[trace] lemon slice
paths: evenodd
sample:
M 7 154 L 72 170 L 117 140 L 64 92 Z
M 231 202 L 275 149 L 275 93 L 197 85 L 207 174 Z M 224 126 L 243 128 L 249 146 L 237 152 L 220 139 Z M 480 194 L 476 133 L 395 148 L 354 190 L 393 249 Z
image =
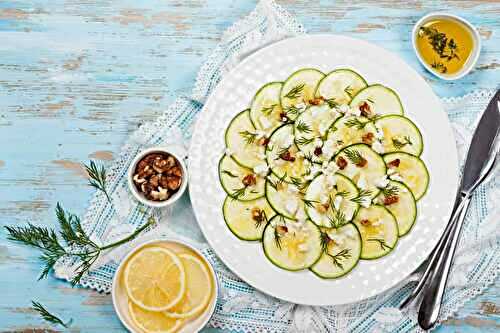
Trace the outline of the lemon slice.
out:
M 183 297 L 185 290 L 185 271 L 182 263 L 177 255 L 171 251 L 161 247 L 149 247 L 141 250 L 130 259 L 125 269 L 124 280 L 125 288 L 130 299 L 137 305 L 145 310 L 154 311 L 163 311 L 177 304 Z
M 186 291 L 184 296 L 178 304 L 164 312 L 166 316 L 173 318 L 185 318 L 190 317 L 202 311 L 207 306 L 212 294 L 212 281 L 211 276 L 205 263 L 196 256 L 189 254 L 180 254 L 179 257 L 184 267 L 186 274 Z
M 129 301 L 129 312 L 133 322 L 139 328 L 146 333 L 172 333 L 177 331 L 181 326 L 183 321 L 180 319 L 166 317 L 163 313 L 159 312 L 154 312 L 145 310 L 140 307 Z

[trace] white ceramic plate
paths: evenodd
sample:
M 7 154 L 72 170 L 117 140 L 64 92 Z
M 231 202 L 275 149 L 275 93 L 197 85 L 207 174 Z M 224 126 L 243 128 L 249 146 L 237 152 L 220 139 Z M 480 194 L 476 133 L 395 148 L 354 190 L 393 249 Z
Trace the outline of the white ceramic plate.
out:
M 257 289 L 281 299 L 295 303 L 313 305 L 332 305 L 356 302 L 378 294 L 396 285 L 417 268 L 429 254 L 443 231 L 450 212 L 458 180 L 458 168 L 455 144 L 451 127 L 439 100 L 421 76 L 394 54 L 365 41 L 336 35 L 313 35 L 288 39 L 269 46 L 251 55 L 224 77 L 210 97 L 198 118 L 189 153 L 190 195 L 198 222 L 207 240 L 224 263 L 242 279 Z M 240 111 L 248 108 L 253 95 L 263 84 L 273 81 L 284 81 L 292 72 L 304 67 L 315 67 L 326 73 L 336 68 L 349 67 L 360 73 L 370 83 L 381 83 L 394 89 L 400 96 L 407 116 L 415 122 L 422 132 L 424 143 L 423 158 L 430 172 L 430 183 L 427 193 L 418 203 L 418 218 L 410 233 L 402 238 L 393 252 L 385 257 L 374 261 L 361 260 L 355 269 L 344 277 L 333 280 L 322 280 L 309 271 L 291 272 L 276 267 L 265 257 L 261 243 L 240 241 L 227 228 L 222 215 L 222 204 L 226 195 L 219 182 L 217 164 L 224 151 L 224 132 L 230 120 Z

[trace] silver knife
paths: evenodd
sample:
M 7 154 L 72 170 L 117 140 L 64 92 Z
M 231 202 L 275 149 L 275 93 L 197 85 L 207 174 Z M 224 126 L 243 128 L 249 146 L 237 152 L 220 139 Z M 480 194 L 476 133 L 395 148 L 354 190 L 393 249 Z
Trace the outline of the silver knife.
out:
M 433 266 L 431 278 L 424 292 L 418 315 L 419 326 L 426 330 L 432 328 L 437 322 L 442 301 L 456 246 L 458 242 L 461 229 L 473 192 L 488 176 L 494 168 L 498 154 L 498 135 L 500 127 L 500 89 L 492 99 L 481 117 L 475 131 L 469 148 L 456 203 L 449 226 L 450 231 L 435 257 L 436 262 L 428 263 Z

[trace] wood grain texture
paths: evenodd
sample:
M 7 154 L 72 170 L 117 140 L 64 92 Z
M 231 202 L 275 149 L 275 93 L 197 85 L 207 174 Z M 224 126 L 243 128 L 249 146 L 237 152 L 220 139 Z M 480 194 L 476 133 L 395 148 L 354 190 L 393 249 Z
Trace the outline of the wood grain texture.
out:
M 175 97 L 189 92 L 199 67 L 227 27 L 254 8 L 256 2 L 248 0 L 121 0 L 2 0 L 0 7 L 0 226 L 30 222 L 42 225 L 54 225 L 53 209 L 58 200 L 74 213 L 83 214 L 92 191 L 87 185 L 81 163 L 93 159 L 107 163 L 114 158 L 127 135 L 143 122 L 155 119 Z M 398 0 L 344 1 L 284 0 L 279 2 L 299 18 L 310 33 L 334 32 L 365 39 L 397 53 L 424 76 L 439 96 L 461 95 L 477 88 L 497 88 L 500 76 L 500 5 L 498 1 L 408 1 Z M 36 282 L 40 264 L 34 251 L 7 241 L 3 227 L 0 233 L 0 332 L 56 332 L 40 320 L 29 308 L 30 300 L 35 298 L 64 318 L 75 318 L 71 332 L 124 332 L 113 312 L 110 296 L 79 288 L 72 288 L 66 283 L 51 278 Z M 423 15 L 433 10 L 446 10 L 465 17 L 478 27 L 483 40 L 483 48 L 477 67 L 471 74 L 456 82 L 440 81 L 423 70 L 413 53 L 410 43 L 410 32 L 413 24 Z M 499 328 L 500 283 L 482 295 L 467 303 L 458 316 L 445 322 L 436 332 L 497 332 Z

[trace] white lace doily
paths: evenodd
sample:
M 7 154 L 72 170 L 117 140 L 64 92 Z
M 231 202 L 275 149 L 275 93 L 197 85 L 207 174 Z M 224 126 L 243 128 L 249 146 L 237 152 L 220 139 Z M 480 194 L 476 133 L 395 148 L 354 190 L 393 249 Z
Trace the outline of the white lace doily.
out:
M 220 293 L 215 313 L 210 322 L 209 326 L 248 332 L 374 332 L 396 332 L 419 331 L 412 311 L 401 313 L 395 308 L 409 292 L 418 276 L 418 272 L 388 292 L 355 304 L 331 307 L 311 307 L 294 305 L 272 298 L 253 289 L 228 270 L 207 246 L 196 223 L 187 194 L 176 203 L 175 210 L 153 210 L 134 201 L 127 189 L 127 169 L 133 158 L 140 150 L 152 145 L 185 142 L 189 140 L 192 125 L 206 98 L 225 73 L 246 56 L 263 46 L 286 37 L 304 33 L 303 27 L 286 11 L 271 0 L 264 0 L 259 2 L 254 11 L 236 23 L 224 33 L 221 41 L 208 58 L 200 70 L 191 96 L 178 98 L 156 121 L 142 125 L 127 141 L 117 158 L 108 168 L 108 188 L 112 195 L 112 205 L 101 192 L 95 192 L 83 221 L 84 229 L 99 243 L 107 243 L 130 234 L 135 228 L 145 223 L 152 213 L 160 224 L 139 239 L 104 254 L 94 266 L 91 272 L 82 278 L 81 285 L 103 292 L 110 292 L 113 275 L 121 259 L 132 246 L 145 240 L 165 236 L 173 236 L 189 239 L 202 250 L 214 266 L 219 279 Z M 467 217 L 439 320 L 444 320 L 456 312 L 468 300 L 485 290 L 495 279 L 500 267 L 499 248 L 499 225 L 500 208 L 495 204 L 500 197 L 500 177 L 496 176 L 477 191 Z M 490 91 L 477 91 L 463 97 L 442 99 L 455 131 L 459 156 L 463 158 L 478 116 L 494 93 Z M 55 270 L 56 277 L 71 280 L 76 262 L 66 260 L 57 263 Z

